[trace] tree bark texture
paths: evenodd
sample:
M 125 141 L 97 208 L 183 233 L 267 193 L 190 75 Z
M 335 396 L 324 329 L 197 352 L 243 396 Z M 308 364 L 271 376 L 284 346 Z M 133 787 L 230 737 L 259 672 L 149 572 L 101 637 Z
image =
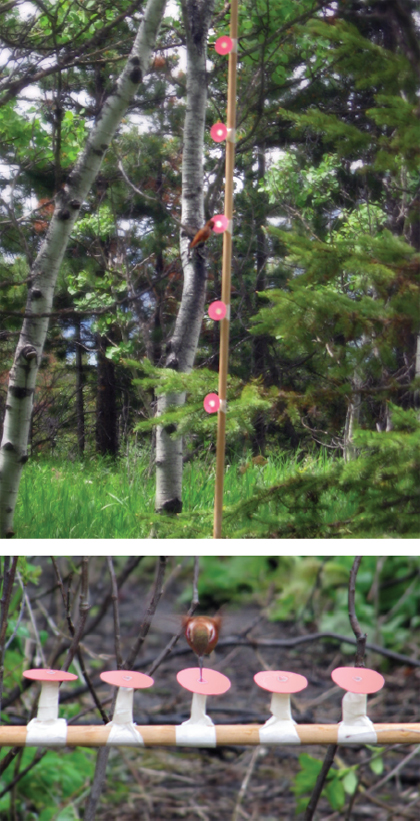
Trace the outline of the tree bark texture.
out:
M 81 334 L 81 323 L 80 319 L 76 319 L 75 324 L 75 354 L 76 376 L 76 406 L 77 428 L 78 451 L 80 456 L 83 456 L 85 447 L 85 427 L 84 404 L 83 392 L 84 378 L 82 349 Z
M 262 220 L 257 214 L 258 224 L 256 235 L 256 292 L 264 291 L 266 287 L 266 281 L 265 270 L 267 258 L 267 246 L 266 235 L 263 229 Z M 266 365 L 268 346 L 268 339 L 266 335 L 262 335 L 253 337 L 253 377 L 260 378 L 265 382 L 267 369 Z M 253 450 L 255 456 L 264 451 L 266 440 L 266 422 L 264 410 L 258 414 L 254 423 Z M 257 147 L 258 175 L 257 185 L 265 176 L 265 144 Z M 259 308 L 259 301 L 257 296 L 256 300 L 255 313 Z
M 203 162 L 205 117 L 207 97 L 206 74 L 207 37 L 215 0 L 182 0 L 182 10 L 187 42 L 187 98 L 184 128 L 182 174 L 182 223 L 198 231 L 205 223 L 203 189 Z M 182 298 L 172 337 L 167 347 L 166 367 L 187 373 L 192 369 L 199 339 L 203 317 L 206 293 L 206 255 L 203 247 L 194 250 L 189 254 L 190 236 L 181 228 L 180 237 L 180 248 L 184 279 Z M 181 438 L 172 439 L 175 427 L 158 426 L 156 436 L 156 493 L 155 506 L 157 511 L 178 512 L 182 511 L 182 487 L 183 447 Z M 157 403 L 157 416 L 161 415 L 168 407 L 184 405 L 185 394 L 173 394 L 160 397 Z
M 51 310 L 57 277 L 77 215 L 99 171 L 104 155 L 129 104 L 147 71 L 151 52 L 154 45 L 165 6 L 167 0 L 148 0 L 143 19 L 128 59 L 114 90 L 105 102 L 83 150 L 66 184 L 56 196 L 54 213 L 46 236 L 31 270 L 31 281 L 23 325 L 10 374 L 2 442 L 0 450 L 0 536 L 13 536 L 13 517 L 23 464 L 27 461 L 27 447 L 36 378 L 41 360 L 48 327 L 48 315 Z
M 115 368 L 113 362 L 106 357 L 107 340 L 98 334 L 97 341 L 97 388 L 96 411 L 96 449 L 98 453 L 115 457 L 118 452 L 118 422 Z
M 357 450 L 353 444 L 354 426 L 359 424 L 361 408 L 361 394 L 362 380 L 356 372 L 352 380 L 352 385 L 353 389 L 352 394 L 348 402 L 344 429 L 343 446 L 343 456 L 345 461 L 349 462 L 353 460 L 357 457 Z

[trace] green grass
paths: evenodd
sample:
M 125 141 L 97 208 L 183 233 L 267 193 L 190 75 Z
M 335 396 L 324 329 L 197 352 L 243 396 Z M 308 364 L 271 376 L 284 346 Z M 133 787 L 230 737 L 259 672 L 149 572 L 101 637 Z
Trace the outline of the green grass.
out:
M 16 536 L 22 539 L 144 539 L 153 536 L 159 538 L 211 538 L 214 500 L 214 457 L 185 464 L 183 480 L 183 513 L 175 518 L 176 525 L 174 530 L 174 517 L 158 516 L 154 513 L 155 481 L 148 454 L 131 453 L 130 458 L 121 458 L 114 464 L 110 460 L 98 458 L 72 462 L 56 458 L 39 458 L 27 462 L 22 477 L 14 524 Z M 274 538 L 280 513 L 290 519 L 293 536 L 293 515 L 278 497 L 263 499 L 256 512 L 243 514 L 237 510 L 245 502 L 296 475 L 302 477 L 328 470 L 329 461 L 321 454 L 318 458 L 307 457 L 298 465 L 297 458 L 271 457 L 265 466 L 250 465 L 241 473 L 244 463 L 237 462 L 227 465 L 224 484 L 224 535 L 228 538 L 255 538 L 267 532 L 267 522 L 271 523 Z M 344 495 L 326 491 L 320 507 L 323 520 L 330 521 L 347 516 L 352 505 Z

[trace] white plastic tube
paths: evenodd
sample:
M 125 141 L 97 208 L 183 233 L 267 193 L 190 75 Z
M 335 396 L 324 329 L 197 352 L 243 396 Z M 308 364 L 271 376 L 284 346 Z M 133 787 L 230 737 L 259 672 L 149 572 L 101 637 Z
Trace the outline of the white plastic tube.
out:
M 38 705 L 37 717 L 31 720 L 27 725 L 26 746 L 65 746 L 67 737 L 67 723 L 65 719 L 58 719 L 59 693 L 60 682 L 56 681 L 47 682 L 42 682 L 40 697 Z
M 216 747 L 216 729 L 211 719 L 206 713 L 206 695 L 198 693 L 193 693 L 191 708 L 191 715 L 189 719 L 176 727 L 176 745 L 201 746 Z
M 270 708 L 273 716 L 259 729 L 260 743 L 278 743 L 301 744 L 296 728 L 296 723 L 292 718 L 291 714 L 290 695 L 281 693 L 273 693 Z
M 118 687 L 116 702 L 112 722 L 115 724 L 128 724 L 133 723 L 133 702 L 134 688 Z
M 373 744 L 377 743 L 377 736 L 373 724 L 366 714 L 367 706 L 367 698 L 366 694 L 347 692 L 343 698 L 342 703 L 342 720 L 338 726 L 338 744 L 360 743 L 361 744 Z
M 112 720 L 109 724 L 110 731 L 106 745 L 116 745 L 120 744 L 126 746 L 144 746 L 144 742 L 142 737 L 133 721 L 133 704 L 134 688 L 119 687 L 118 689 L 114 712 Z
M 58 719 L 59 695 L 59 691 L 60 681 L 42 682 L 40 697 L 38 705 L 37 719 L 41 721 L 50 721 Z

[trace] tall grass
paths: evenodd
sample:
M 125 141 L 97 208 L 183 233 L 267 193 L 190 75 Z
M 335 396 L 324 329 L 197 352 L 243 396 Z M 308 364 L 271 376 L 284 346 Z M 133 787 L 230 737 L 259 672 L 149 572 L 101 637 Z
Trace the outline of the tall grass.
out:
M 73 462 L 57 458 L 37 458 L 28 462 L 23 473 L 14 521 L 16 537 L 26 539 L 144 539 L 153 536 L 161 538 L 211 538 L 214 497 L 214 458 L 187 463 L 184 468 L 183 485 L 183 515 L 178 517 L 179 529 L 174 535 L 173 519 L 164 516 L 158 517 L 154 512 L 155 483 L 149 454 L 134 452 L 116 462 L 101 458 Z M 252 497 L 255 493 L 285 480 L 297 471 L 297 457 L 270 457 L 265 465 L 254 465 L 250 459 L 247 463 L 234 462 L 226 467 L 224 486 L 224 505 L 228 509 Z M 316 458 L 310 457 L 306 469 L 320 471 L 328 469 L 328 459 L 322 454 Z M 262 506 L 258 516 L 273 515 L 272 502 Z M 338 505 L 342 515 L 344 500 L 331 498 L 331 515 L 335 515 L 334 506 Z M 305 463 L 300 462 L 299 471 L 305 470 Z M 247 539 L 246 524 L 242 537 Z

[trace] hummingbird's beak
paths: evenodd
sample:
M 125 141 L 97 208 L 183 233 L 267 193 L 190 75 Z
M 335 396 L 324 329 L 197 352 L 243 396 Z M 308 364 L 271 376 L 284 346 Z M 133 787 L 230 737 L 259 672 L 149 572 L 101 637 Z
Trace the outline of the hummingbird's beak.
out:
M 198 657 L 200 670 L 200 676 L 199 681 L 202 682 L 203 680 L 202 674 L 203 666 L 203 657 L 202 655 Z

